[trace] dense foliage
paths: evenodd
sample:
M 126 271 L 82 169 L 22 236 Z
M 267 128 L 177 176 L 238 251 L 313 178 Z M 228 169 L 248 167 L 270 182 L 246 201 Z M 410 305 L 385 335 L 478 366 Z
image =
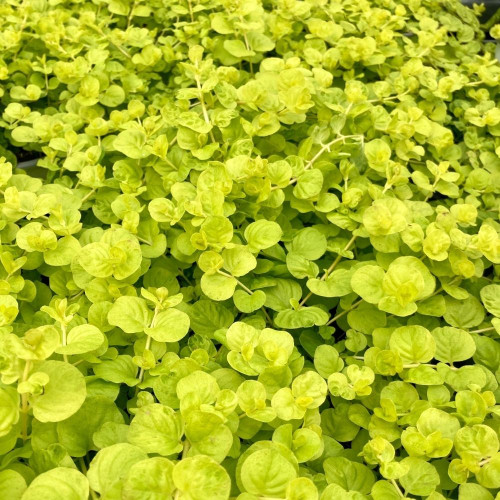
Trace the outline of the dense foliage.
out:
M 500 143 L 500 68 L 473 12 L 453 0 L 5 0 L 0 3 L 0 155 L 0 497 L 11 500 L 209 500 L 302 500 L 493 499 L 500 485 L 499 431 L 500 329 L 499 237 Z M 24 172 L 16 163 L 36 158 L 37 169 Z

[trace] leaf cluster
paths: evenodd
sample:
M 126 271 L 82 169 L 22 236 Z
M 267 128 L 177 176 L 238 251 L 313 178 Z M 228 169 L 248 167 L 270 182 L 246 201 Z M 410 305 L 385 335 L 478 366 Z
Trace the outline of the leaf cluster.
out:
M 467 9 L 457 0 L 7 0 L 0 5 L 0 497 L 11 500 L 396 500 L 404 498 L 492 500 L 500 488 L 500 283 L 498 274 L 500 262 L 500 66 L 477 21 L 481 8 Z M 36 171 L 22 170 L 25 159 L 36 161 Z

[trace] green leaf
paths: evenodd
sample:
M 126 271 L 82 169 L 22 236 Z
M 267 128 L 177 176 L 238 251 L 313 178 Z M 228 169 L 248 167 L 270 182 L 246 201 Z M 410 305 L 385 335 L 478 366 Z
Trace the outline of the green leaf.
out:
M 454 443 L 456 452 L 462 457 L 470 457 L 478 461 L 486 457 L 490 457 L 496 454 L 499 448 L 499 442 L 497 434 L 489 426 L 478 424 L 471 427 L 463 427 L 456 432 Z
M 59 422 L 70 417 L 78 411 L 84 402 L 86 395 L 86 387 L 84 378 L 82 374 L 78 369 L 67 363 L 60 361 L 54 361 L 46 361 L 37 367 L 37 372 L 46 374 L 49 379 L 48 383 L 44 386 L 42 395 L 32 395 L 30 400 L 33 411 L 34 417 L 41 422 Z
M 51 266 L 63 266 L 71 264 L 74 257 L 79 254 L 81 247 L 77 239 L 72 236 L 65 236 L 57 241 L 57 246 L 54 250 L 49 250 L 44 253 L 44 259 L 47 264 Z
M 144 332 L 158 342 L 176 342 L 182 339 L 188 332 L 190 324 L 190 319 L 187 314 L 177 309 L 172 308 L 160 312 L 157 316 L 153 327 L 145 327 Z
M 108 313 L 108 322 L 112 325 L 117 326 L 127 333 L 134 333 L 143 332 L 145 328 L 150 325 L 153 315 L 152 311 L 148 309 L 146 301 L 142 298 L 126 296 L 122 296 L 116 300 Z
M 86 455 L 88 451 L 98 449 L 93 440 L 94 433 L 98 431 L 104 423 L 124 423 L 124 419 L 117 407 L 112 401 L 103 396 L 95 396 L 87 398 L 79 410 L 69 418 L 57 424 L 57 433 L 59 441 L 66 449 L 71 456 L 76 456 L 81 457 Z
M 437 360 L 447 363 L 452 363 L 465 360 L 471 358 L 474 354 L 476 350 L 476 345 L 471 335 L 465 331 L 457 328 L 449 327 L 444 327 L 440 328 L 436 328 L 431 332 L 436 344 L 436 352 L 434 356 Z
M 486 310 L 490 313 L 497 317 L 500 317 L 500 285 L 495 284 L 491 284 L 483 287 L 480 292 L 481 299 Z
M 250 294 L 243 290 L 236 290 L 233 295 L 233 300 L 235 305 L 239 311 L 246 313 L 250 313 L 259 309 L 263 306 L 266 300 L 266 294 L 261 290 L 257 290 L 250 295 Z
M 473 498 L 479 500 L 493 500 L 493 496 L 487 489 L 482 486 L 478 484 L 472 483 L 467 483 L 459 485 L 459 500 L 467 500 Z
M 0 436 L 5 436 L 9 434 L 13 427 L 19 421 L 19 396 L 16 390 L 10 387 L 2 387 L 0 390 Z
M 315 325 L 320 326 L 326 324 L 329 318 L 328 314 L 318 307 L 311 306 L 313 307 L 303 307 L 298 310 L 294 310 L 290 309 L 279 312 L 275 319 L 275 324 L 280 327 L 289 329 L 306 328 Z
M 222 305 L 216 302 L 202 299 L 196 302 L 189 308 L 187 312 L 191 320 L 191 327 L 194 332 L 200 335 L 210 335 L 219 329 L 228 327 L 232 324 L 234 317 L 231 312 Z
M 313 228 L 307 228 L 302 230 L 293 238 L 291 248 L 294 253 L 303 257 L 309 260 L 317 260 L 324 254 L 327 248 L 327 242 L 325 236 L 317 230 Z
M 364 494 L 369 493 L 375 481 L 374 476 L 370 469 L 364 465 L 359 463 L 353 462 L 343 457 L 330 457 L 325 460 L 323 464 L 327 482 L 339 485 L 346 491 L 357 491 Z
M 251 251 L 256 251 L 266 249 L 271 247 L 279 242 L 283 233 L 281 227 L 275 222 L 263 220 L 262 219 L 248 225 L 243 233 L 247 241 Z
M 15 500 L 21 500 L 22 497 L 27 487 L 26 482 L 23 476 L 19 473 L 13 470 L 8 469 L 6 470 L 0 471 L 0 491 L 10 499 Z
M 444 314 L 444 318 L 448 324 L 454 327 L 465 329 L 480 325 L 484 318 L 484 310 L 479 300 L 470 295 L 466 300 L 457 300 L 451 297 L 446 297 L 446 313 Z
M 341 297 L 347 295 L 352 292 L 351 283 L 351 279 L 352 273 L 347 270 L 340 269 L 335 271 L 334 271 L 328 276 L 326 280 L 314 279 L 309 279 L 307 282 L 307 286 L 311 292 L 312 292 L 316 295 L 324 297 Z
M 12 323 L 15 319 L 18 313 L 18 304 L 15 298 L 9 295 L 2 295 L 0 298 L 0 327 L 8 325 Z
M 253 51 L 246 48 L 244 43 L 240 40 L 224 40 L 224 49 L 230 53 L 233 56 L 237 58 L 243 58 L 255 55 Z
M 244 488 L 248 493 L 255 495 L 271 497 L 281 497 L 285 494 L 288 483 L 297 477 L 297 472 L 294 466 L 282 455 L 278 451 L 271 449 L 263 449 L 253 452 L 243 463 L 241 469 L 241 481 Z
M 335 347 L 324 344 L 317 347 L 314 354 L 314 365 L 316 370 L 322 377 L 327 378 L 333 373 L 340 372 L 344 366 L 344 363 Z
M 428 330 L 421 326 L 407 326 L 398 328 L 391 335 L 389 343 L 390 349 L 398 353 L 402 360 L 407 363 L 425 363 L 431 360 L 434 356 L 436 349 L 436 344 L 434 339 Z
M 386 142 L 381 139 L 375 139 L 365 144 L 364 153 L 370 167 L 379 172 L 385 171 L 386 166 L 388 163 L 391 156 L 391 150 L 389 146 Z
M 194 500 L 228 500 L 230 495 L 231 485 L 231 481 L 228 474 L 224 468 L 208 457 L 201 455 L 187 458 L 177 463 L 174 468 L 172 475 L 175 486 L 181 491 L 184 497 Z
M 182 418 L 170 408 L 164 405 L 158 404 L 151 404 L 146 406 L 141 407 L 131 422 L 128 435 L 129 442 L 137 446 L 148 453 L 156 453 L 164 456 L 168 456 L 178 453 L 183 449 L 180 440 L 183 433 Z
M 238 277 L 247 274 L 255 268 L 257 264 L 257 261 L 252 253 L 244 247 L 232 247 L 234 248 L 224 250 L 222 254 L 224 263 L 223 267 L 232 275 Z
M 400 483 L 407 492 L 414 495 L 425 496 L 430 495 L 440 483 L 440 477 L 435 467 L 422 459 L 415 457 L 407 457 L 402 460 L 403 464 L 409 467 L 409 472 L 400 478 Z
M 121 132 L 119 134 L 115 139 L 113 143 L 114 148 L 122 153 L 129 158 L 136 159 L 141 159 L 149 156 L 150 152 L 146 144 L 146 134 L 140 130 L 129 129 Z
M 175 489 L 173 482 L 172 475 L 174 464 L 170 461 L 162 457 L 154 457 L 134 463 L 130 468 L 123 484 L 122 493 L 125 498 L 132 500 L 162 500 L 171 496 Z
M 127 443 L 119 443 L 105 448 L 99 451 L 92 460 L 87 475 L 90 486 L 93 490 L 104 496 L 115 487 L 122 484 L 124 478 L 127 477 L 129 471 L 133 465 L 148 458 L 147 454 L 139 448 Z
M 234 277 L 221 275 L 222 274 L 204 274 L 201 279 L 200 283 L 203 293 L 210 299 L 218 301 L 223 301 L 232 297 L 235 291 L 237 285 L 237 281 Z
M 106 360 L 94 366 L 93 370 L 96 376 L 106 381 L 119 384 L 124 383 L 130 386 L 134 386 L 139 382 L 136 378 L 137 368 L 133 361 L 131 356 L 127 355 L 119 355 L 118 357 L 112 360 Z
M 67 337 L 67 343 L 65 346 L 61 346 L 56 349 L 56 353 L 69 355 L 82 354 L 96 350 L 103 345 L 105 339 L 103 333 L 95 326 L 87 324 L 83 324 L 75 327 L 70 330 Z
M 351 289 L 366 301 L 373 304 L 378 304 L 384 296 L 384 292 L 382 287 L 382 283 L 385 275 L 383 269 L 377 266 L 368 265 L 360 268 L 353 273 L 351 280 Z
M 89 493 L 89 482 L 85 476 L 80 472 L 72 468 L 62 467 L 57 467 L 41 474 L 34 479 L 21 497 L 25 500 L 39 500 L 44 498 L 58 500 L 87 500 Z

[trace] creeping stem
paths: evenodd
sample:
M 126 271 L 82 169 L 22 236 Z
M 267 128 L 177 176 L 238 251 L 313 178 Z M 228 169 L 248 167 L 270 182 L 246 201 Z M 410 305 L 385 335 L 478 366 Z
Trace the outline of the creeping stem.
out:
M 155 309 L 153 318 L 150 325 L 150 328 L 154 328 L 157 318 L 158 314 L 160 311 L 159 307 L 156 307 Z M 145 351 L 149 350 L 151 346 L 152 338 L 151 336 L 146 334 L 147 337 L 146 342 L 144 349 L 144 351 Z M 142 382 L 144 375 L 145 372 L 144 367 L 141 367 L 138 374 L 139 384 Z
M 24 443 L 27 439 L 28 435 L 27 426 L 28 428 L 28 413 L 29 409 L 28 402 L 28 393 L 23 393 L 21 396 L 21 408 L 22 430 L 22 438 Z M 28 378 L 29 372 L 31 368 L 32 362 L 31 360 L 27 360 L 23 371 L 22 378 L 22 382 L 26 382 Z
M 66 324 L 62 322 L 61 321 L 62 340 L 62 345 L 63 347 L 67 345 L 67 331 Z M 63 358 L 65 362 L 68 362 L 68 358 L 67 354 L 63 354 Z
M 334 270 L 342 258 L 342 254 L 339 254 L 328 269 L 327 269 L 323 275 L 320 279 L 321 281 L 325 281 L 328 277 L 330 273 Z M 352 245 L 355 241 L 357 237 L 355 234 L 349 241 L 341 252 L 346 252 Z M 298 307 L 302 307 L 313 294 L 309 292 L 300 303 Z

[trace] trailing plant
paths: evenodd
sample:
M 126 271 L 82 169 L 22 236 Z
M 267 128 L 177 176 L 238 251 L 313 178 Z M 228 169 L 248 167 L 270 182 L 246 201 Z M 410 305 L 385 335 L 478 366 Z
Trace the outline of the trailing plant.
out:
M 485 43 L 476 14 L 455 0 L 169 0 L 6 0 L 0 4 L 0 130 L 0 496 L 13 500 L 154 500 L 297 500 L 493 499 L 500 486 L 499 428 L 500 333 L 499 232 L 500 147 L 499 66 L 492 43 Z

